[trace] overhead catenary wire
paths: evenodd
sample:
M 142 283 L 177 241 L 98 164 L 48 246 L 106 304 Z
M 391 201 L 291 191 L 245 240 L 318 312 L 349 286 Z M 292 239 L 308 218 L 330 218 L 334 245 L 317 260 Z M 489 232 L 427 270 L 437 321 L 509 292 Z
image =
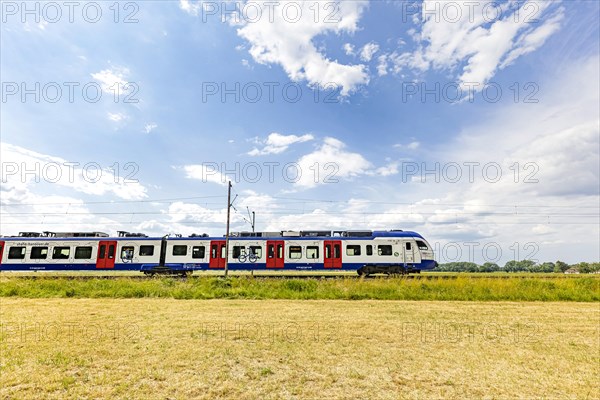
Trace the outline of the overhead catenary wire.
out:
M 358 224 L 367 225 L 372 222 L 367 217 L 406 216 L 417 215 L 446 217 L 444 221 L 434 221 L 426 220 L 419 223 L 455 225 L 474 223 L 486 225 L 598 225 L 599 214 L 587 210 L 600 210 L 600 206 L 552 204 L 481 204 L 459 203 L 430 203 L 378 201 L 356 199 L 340 200 L 303 198 L 299 197 L 268 196 L 277 203 L 273 206 L 252 208 L 260 214 L 277 218 L 281 216 L 302 217 L 301 224 L 321 224 L 325 216 L 338 217 L 351 216 L 342 220 L 343 224 L 351 225 Z M 137 225 L 147 222 L 159 224 L 174 224 L 200 226 L 220 226 L 222 222 L 180 220 L 168 219 L 172 216 L 214 216 L 222 214 L 225 209 L 222 202 L 208 202 L 200 200 L 223 199 L 224 195 L 181 197 L 153 199 L 76 202 L 23 203 L 0 203 L 1 207 L 33 206 L 40 207 L 48 206 L 52 207 L 61 206 L 67 210 L 30 211 L 10 210 L 4 209 L 0 214 L 3 218 L 1 225 L 89 225 L 90 222 L 70 221 L 64 217 L 73 216 L 129 216 L 129 221 L 114 221 L 110 219 L 101 222 L 104 226 Z M 195 205 L 199 203 L 206 207 L 202 211 L 158 210 L 116 210 L 104 211 L 90 210 L 80 211 L 75 207 L 87 205 L 118 205 L 145 204 L 150 205 L 163 203 L 172 204 L 176 202 L 184 202 Z M 241 193 L 232 188 L 235 195 L 232 205 L 239 196 L 241 205 L 246 205 L 249 218 L 253 194 Z M 39 222 L 22 221 L 13 222 L 11 217 L 41 217 Z M 240 219 L 250 224 L 254 231 L 254 223 L 247 219 L 236 207 L 232 207 L 236 216 Z M 407 206 L 407 211 L 394 210 L 388 211 L 385 206 Z M 157 216 L 162 218 L 136 221 L 136 216 Z M 349 210 L 328 209 L 330 205 L 347 205 Z M 468 216 L 475 216 L 477 220 L 468 222 L 458 220 Z M 350 207 L 370 207 L 369 211 L 353 210 Z M 448 209 L 444 207 L 463 207 L 463 210 Z M 302 204 L 303 208 L 291 207 L 295 204 Z M 54 217 L 60 217 L 61 221 L 56 223 Z M 372 209 L 380 205 L 381 211 Z M 492 207 L 496 210 L 484 210 Z M 357 220 L 356 216 L 365 218 Z M 573 220 L 564 221 L 567 217 Z
M 172 212 L 150 211 L 134 211 L 112 212 L 68 212 L 18 212 L 12 213 L 0 212 L 0 216 L 54 216 L 77 215 L 205 215 L 205 213 L 199 212 Z M 511 212 L 465 212 L 462 211 L 449 214 L 461 215 L 477 215 L 481 216 L 500 215 L 512 216 L 516 215 L 527 216 L 541 216 L 545 217 L 550 216 L 554 217 L 559 216 L 584 217 L 600 217 L 600 214 L 584 213 L 550 213 L 542 212 L 538 213 L 528 212 L 521 212 L 517 213 Z M 328 211 L 322 210 L 322 214 L 335 215 L 417 215 L 438 215 L 442 216 L 447 214 L 436 212 L 425 212 L 421 211 L 403 212 L 368 212 L 350 211 L 346 212 L 342 211 Z M 264 210 L 265 214 L 276 215 L 315 215 L 314 210 L 309 212 L 297 212 L 301 210 L 277 211 Z M 247 222 L 251 224 L 252 222 L 244 217 L 242 213 L 232 206 L 236 214 L 238 214 Z M 222 211 L 214 209 L 208 211 Z
M 498 207 L 538 208 L 542 207 L 551 208 L 581 208 L 600 209 L 600 205 L 554 204 L 474 204 L 465 202 L 463 203 L 443 203 L 437 202 L 431 203 L 411 202 L 383 201 L 356 199 L 341 200 L 298 198 L 274 196 L 269 196 L 270 199 L 278 200 L 293 203 L 307 203 L 338 204 L 361 205 L 359 204 L 370 205 L 378 204 L 383 205 L 403 205 L 408 206 L 431 207 L 447 206 L 454 207 Z M 170 203 L 180 201 L 224 198 L 227 196 L 219 195 L 201 196 L 155 199 L 121 200 L 80 202 L 61 202 L 39 203 L 10 203 L 0 202 L 0 207 L 36 206 L 73 205 L 125 204 L 146 203 Z M 235 194 L 242 198 L 246 196 L 237 193 Z M 209 203 L 216 205 L 222 203 Z
M 100 223 L 105 225 L 154 223 L 159 224 L 170 224 L 174 223 L 179 224 L 216 225 L 223 226 L 223 221 L 167 220 L 142 220 L 129 219 L 125 221 L 112 220 L 92 221 L 60 221 L 44 220 L 39 222 L 21 221 L 17 221 L 2 222 L 0 226 L 7 225 L 75 225 L 95 224 Z M 586 220 L 572 221 L 565 221 L 543 218 L 545 219 L 501 221 L 496 220 L 480 221 L 475 222 L 478 224 L 499 224 L 514 224 L 559 225 L 593 225 L 598 226 L 598 222 Z M 443 221 L 422 221 L 420 222 L 407 220 L 398 222 L 402 223 L 419 224 L 444 225 L 472 225 L 473 221 L 457 220 L 450 219 Z M 337 225 L 341 224 L 346 225 L 360 224 L 367 225 L 371 224 L 375 221 L 380 224 L 380 220 L 371 221 L 363 219 L 344 219 L 334 224 Z M 318 225 L 323 223 L 323 219 L 304 219 L 292 221 L 295 223 L 301 223 L 302 225 L 311 224 Z M 235 222 L 239 225 L 242 221 Z
M 169 203 L 171 202 L 188 200 L 225 198 L 227 196 L 219 195 L 214 195 L 212 196 L 205 196 L 183 197 L 177 198 L 155 199 L 126 200 L 97 201 L 81 202 L 63 202 L 41 203 L 0 203 L 0 206 L 4 207 L 21 206 L 37 206 L 60 205 L 85 205 L 108 204 L 144 203 Z

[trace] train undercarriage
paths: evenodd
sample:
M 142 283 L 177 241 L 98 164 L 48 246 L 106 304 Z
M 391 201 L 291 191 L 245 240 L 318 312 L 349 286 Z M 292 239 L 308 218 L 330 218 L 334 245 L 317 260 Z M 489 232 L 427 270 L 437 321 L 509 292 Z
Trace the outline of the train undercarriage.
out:
M 374 274 L 399 275 L 407 275 L 410 273 L 420 273 L 421 271 L 412 267 L 412 266 L 400 264 L 395 264 L 391 265 L 365 265 L 357 270 L 358 276 L 368 276 Z

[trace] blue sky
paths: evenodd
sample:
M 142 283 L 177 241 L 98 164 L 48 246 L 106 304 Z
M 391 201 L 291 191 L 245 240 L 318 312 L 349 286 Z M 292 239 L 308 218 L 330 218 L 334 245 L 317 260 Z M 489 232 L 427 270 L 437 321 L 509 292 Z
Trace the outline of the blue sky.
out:
M 1 52 L 2 94 L 1 138 L 2 144 L 1 234 L 12 234 L 26 230 L 131 230 L 153 234 L 205 232 L 217 235 L 224 233 L 226 179 L 233 179 L 235 195 L 234 230 L 247 230 L 246 207 L 256 211 L 258 230 L 301 229 L 413 229 L 437 244 L 442 260 L 503 261 L 531 254 L 541 261 L 561 259 L 568 261 L 599 260 L 598 3 L 593 1 L 551 2 L 367 2 L 274 2 L 270 19 L 268 4 L 257 2 L 140 1 L 113 3 L 77 3 L 71 17 L 63 3 L 30 2 L 28 14 L 20 2 L 2 2 Z M 500 256 L 481 250 L 502 249 Z M 62 165 L 59 178 L 54 172 L 55 165 Z M 101 99 L 92 103 L 100 87 Z M 237 6 L 239 18 L 231 12 Z

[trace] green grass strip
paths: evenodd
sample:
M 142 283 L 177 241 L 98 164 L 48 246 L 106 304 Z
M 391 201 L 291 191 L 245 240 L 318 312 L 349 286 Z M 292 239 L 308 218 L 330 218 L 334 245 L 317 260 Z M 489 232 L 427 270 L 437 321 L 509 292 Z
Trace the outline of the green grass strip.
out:
M 32 279 L 24 277 L 0 278 L 0 297 L 45 298 L 161 298 L 188 299 L 333 299 L 356 300 L 370 299 L 379 300 L 443 300 L 466 301 L 560 301 L 593 302 L 600 301 L 600 279 L 595 277 L 559 278 L 552 279 L 524 278 L 495 279 L 491 278 L 473 278 L 466 276 L 453 279 L 440 279 L 424 280 L 395 278 L 369 279 L 362 280 L 353 278 L 325 279 L 279 279 L 240 277 L 228 278 L 208 277 L 185 279 L 164 277 L 151 279 L 132 279 L 127 277 L 115 279 L 71 279 L 59 277 L 48 279 Z

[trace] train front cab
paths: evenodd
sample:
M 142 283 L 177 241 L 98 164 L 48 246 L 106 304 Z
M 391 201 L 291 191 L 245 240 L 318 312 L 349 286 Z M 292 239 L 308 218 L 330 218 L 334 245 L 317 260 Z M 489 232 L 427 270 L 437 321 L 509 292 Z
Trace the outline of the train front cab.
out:
M 419 273 L 422 270 L 432 270 L 436 268 L 438 264 L 435 260 L 434 252 L 431 246 L 428 241 L 421 237 L 416 237 L 414 245 L 414 252 L 419 254 L 418 266 L 419 268 L 415 272 Z
M 376 236 L 373 241 L 373 254 L 374 258 L 357 269 L 358 275 L 367 275 L 379 273 L 388 274 L 400 274 L 419 273 L 423 270 L 432 270 L 437 264 L 433 259 L 433 252 L 430 245 L 419 234 L 412 236 L 404 235 L 388 235 Z M 366 246 L 368 251 L 370 246 Z

